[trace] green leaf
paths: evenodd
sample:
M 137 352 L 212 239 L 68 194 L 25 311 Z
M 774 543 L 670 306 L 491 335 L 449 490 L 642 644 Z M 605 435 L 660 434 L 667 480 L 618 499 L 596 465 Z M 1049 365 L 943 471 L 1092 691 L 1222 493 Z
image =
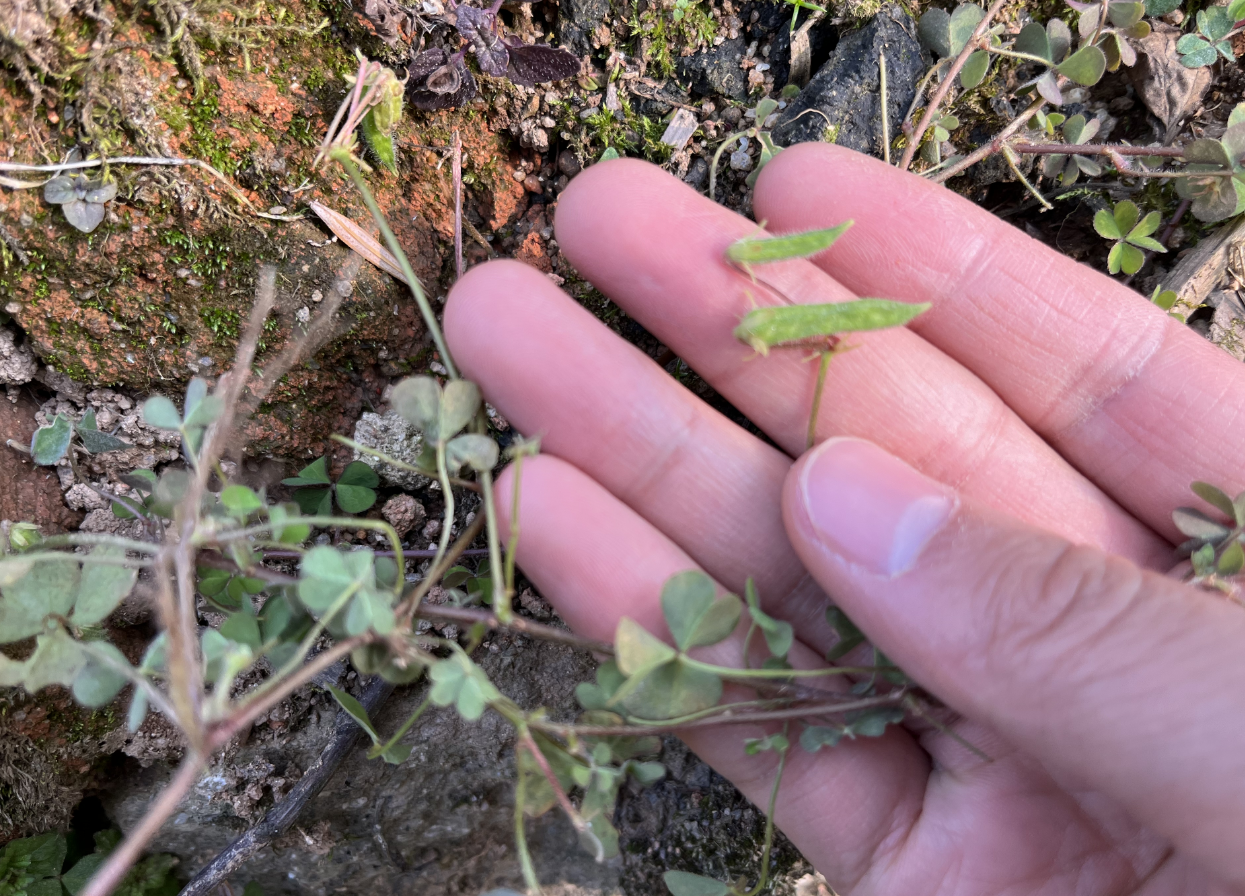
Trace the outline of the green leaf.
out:
M 188 429 L 205 427 L 215 422 L 224 410 L 224 403 L 222 398 L 214 393 L 203 397 L 187 414 L 183 425 Z
M 977 50 L 970 54 L 960 72 L 960 80 L 963 90 L 971 90 L 983 82 L 988 74 L 990 63 L 990 54 L 985 50 Z
M 328 684 L 326 688 L 338 703 L 360 726 L 371 738 L 374 743 L 378 745 L 384 743 L 371 722 L 366 710 L 358 700 L 340 688 Z
M 71 896 L 75 896 L 84 889 L 89 880 L 106 859 L 105 855 L 95 853 L 82 858 L 61 878 L 61 882 Z
M 739 265 L 761 264 L 797 258 L 807 258 L 826 250 L 836 242 L 853 224 L 851 219 L 835 227 L 766 238 L 745 238 L 732 243 L 726 250 L 726 260 Z
M 1138 220 L 1140 213 L 1138 207 L 1130 200 L 1125 200 L 1115 205 L 1113 215 L 1116 226 L 1116 230 L 1119 235 L 1117 239 L 1122 238 L 1131 231 Z
M 948 27 L 948 33 L 950 48 L 950 56 L 958 55 L 970 38 L 984 16 L 984 10 L 979 6 L 972 4 L 964 4 L 957 7 L 951 15 Z
M 1030 22 L 1021 29 L 1012 48 L 1017 52 L 1024 53 L 1040 57 L 1049 61 L 1054 61 L 1052 54 L 1050 39 L 1046 28 L 1038 22 Z
M 306 553 L 301 561 L 298 594 L 303 604 L 311 611 L 317 613 L 324 613 L 348 590 L 371 585 L 373 577 L 373 554 L 367 550 L 344 552 L 330 546 L 316 546 Z
M 409 423 L 422 432 L 427 432 L 429 428 L 434 428 L 440 415 L 441 388 L 436 380 L 426 375 L 404 379 L 397 384 L 392 392 L 390 402 L 394 410 Z
M 1212 6 L 1197 12 L 1197 18 L 1198 29 L 1210 42 L 1217 42 L 1224 38 L 1231 30 L 1233 23 L 1228 16 L 1226 8 L 1221 6 Z
M 931 7 L 922 14 L 918 23 L 918 36 L 921 42 L 937 56 L 945 58 L 954 55 L 951 47 L 950 30 L 950 15 L 945 11 L 936 7 Z
M 260 632 L 258 621 L 252 614 L 244 610 L 230 613 L 220 627 L 220 633 L 231 641 L 245 646 L 254 651 L 258 651 L 263 642 Z
M 31 447 L 31 455 L 35 464 L 46 466 L 54 465 L 64 457 L 68 449 L 72 435 L 72 426 L 68 418 L 58 413 L 52 424 L 48 426 L 39 427 L 32 436 Z
M 884 733 L 887 726 L 900 723 L 904 718 L 903 710 L 897 707 L 877 707 L 846 714 L 848 736 L 873 737 L 879 737 Z
M 135 689 L 127 715 L 127 729 L 132 733 L 138 731 L 146 717 L 150 705 L 145 691 L 141 689 Z
M 1066 23 L 1057 18 L 1053 18 L 1047 22 L 1046 28 L 1051 47 L 1051 59 L 1057 62 L 1063 59 L 1071 48 L 1072 38 L 1070 30 Z
M 297 520 L 298 509 L 296 505 L 273 505 L 268 508 L 269 518 L 272 528 L 273 537 L 282 544 L 291 545 L 297 545 L 302 543 L 310 536 L 310 527 L 307 523 L 291 522 L 286 521 Z
M 1112 268 L 1112 273 L 1120 271 L 1129 275 L 1136 273 L 1144 265 L 1145 257 L 1141 250 L 1126 242 L 1119 242 L 1114 246 L 1109 254 L 1109 268 Z
M 1173 521 L 1178 530 L 1187 537 L 1210 541 L 1220 539 L 1228 534 L 1229 528 L 1222 523 L 1193 508 L 1177 508 L 1172 515 Z
M 760 738 L 745 739 L 744 748 L 746 755 L 757 755 L 762 752 L 773 750 L 784 753 L 790 745 L 787 737 L 779 732 Z
M 786 657 L 793 643 L 793 628 L 790 623 L 775 619 L 764 612 L 760 607 L 759 596 L 753 581 L 750 577 L 745 583 L 745 598 L 751 618 L 761 631 L 771 654 L 777 657 Z
M 1058 73 L 1083 86 L 1092 86 L 1100 80 L 1106 69 L 1106 57 L 1102 50 L 1095 46 L 1089 45 L 1079 49 L 1056 67 Z
M 806 726 L 801 733 L 800 740 L 801 748 L 807 752 L 812 753 L 818 752 L 822 747 L 834 747 L 840 742 L 845 733 L 842 728 L 827 726 Z
M 489 703 L 501 698 L 501 694 L 474 662 L 460 648 L 455 648 L 451 656 L 433 665 L 428 673 L 432 684 L 428 697 L 437 705 L 444 706 L 453 704 L 461 716 L 468 721 L 477 721 Z
M 428 434 L 431 441 L 448 441 L 468 424 L 480 406 L 481 399 L 478 387 L 474 383 L 461 379 L 448 382 L 442 392 L 440 411 L 435 436 Z
M 611 702 L 625 707 L 632 715 L 647 719 L 669 719 L 701 711 L 717 704 L 722 694 L 722 681 L 718 676 L 708 671 L 691 666 L 680 657 L 631 677 L 616 693 Z
M 27 691 L 32 694 L 50 684 L 58 684 L 68 688 L 72 685 L 78 673 L 87 662 L 87 656 L 73 639 L 61 629 L 57 628 L 51 632 L 39 635 L 35 650 L 28 662 L 24 684 Z
M 1245 19 L 1245 0 L 1233 0 L 1227 4 L 1226 9 L 1227 17 L 1231 23 L 1235 23 Z
M 1178 51 L 1182 53 L 1180 60 L 1181 64 L 1188 68 L 1196 68 L 1205 67 L 1213 64 L 1217 61 L 1218 55 L 1215 47 L 1192 35 L 1186 35 L 1182 42 L 1187 38 L 1193 38 L 1184 50 L 1180 50 L 1178 44 Z
M 446 462 L 451 472 L 456 472 L 465 464 L 477 472 L 485 472 L 492 469 L 496 464 L 499 456 L 499 447 L 493 439 L 483 434 L 465 433 L 455 437 L 448 443 L 446 451 Z
M 1127 29 L 1138 23 L 1145 14 L 1145 4 L 1141 2 L 1128 2 L 1128 0 L 1113 0 L 1108 6 L 1108 19 L 1113 26 L 1120 29 Z
M 338 480 L 338 485 L 343 485 L 367 488 L 376 488 L 379 484 L 379 478 L 375 470 L 367 464 L 361 461 L 354 461 L 346 466 Z
M 102 432 L 96 428 L 93 411 L 90 415 L 90 425 L 86 427 L 87 421 L 86 416 L 76 427 L 80 439 L 83 445 L 90 453 L 95 454 L 124 449 L 131 446 L 128 443 L 108 433 Z
M 827 654 L 827 661 L 832 662 L 841 658 L 865 641 L 865 636 L 843 611 L 835 606 L 829 606 L 825 612 L 827 621 L 838 636 L 837 644 Z
M 84 563 L 72 614 L 70 618 L 75 626 L 85 626 L 98 624 L 108 617 L 132 590 L 137 577 L 137 570 L 102 561 L 124 559 L 125 549 L 111 546 L 96 546 Z
M 305 488 L 296 490 L 293 494 L 294 501 L 302 513 L 311 516 L 330 516 L 332 512 L 332 498 L 333 492 L 331 488 Z
M 154 427 L 167 430 L 176 430 L 181 428 L 181 417 L 173 403 L 166 397 L 156 395 L 146 400 L 142 407 L 142 415 L 145 423 Z
M 1131 239 L 1141 237 L 1147 237 L 1153 234 L 1158 228 L 1161 222 L 1161 215 L 1156 211 L 1152 211 L 1143 218 L 1127 235 Z
M 352 485 L 344 485 L 339 482 L 335 489 L 338 506 L 346 513 L 355 514 L 364 512 L 374 505 L 377 499 L 377 493 L 370 488 Z
M 1236 510 L 1232 498 L 1215 486 L 1202 481 L 1196 481 L 1191 484 L 1191 490 L 1199 497 L 1223 513 L 1230 519 L 1236 520 Z
M 615 693 L 626 679 L 613 659 L 600 664 L 596 671 L 596 683 L 582 682 L 575 687 L 575 697 L 585 710 L 598 710 L 605 709 Z
M 67 841 L 65 835 L 58 833 L 50 833 L 15 842 L 12 846 L 19 843 L 23 846 L 13 851 L 16 855 L 27 860 L 24 869 L 26 873 L 38 877 L 55 877 L 61 874 L 67 851 Z
M 1158 253 L 1164 253 L 1168 250 L 1163 245 L 1153 238 L 1143 236 L 1137 237 L 1129 235 L 1127 242 L 1142 249 Z
M 720 642 L 733 632 L 738 622 L 742 607 L 738 597 L 729 593 L 716 599 L 716 584 L 700 570 L 689 570 L 672 576 L 663 586 L 661 600 L 664 616 L 678 649 L 683 651 Z
M 327 470 L 327 457 L 321 457 L 305 467 L 294 477 L 283 479 L 282 484 L 290 486 L 302 486 L 331 485 L 331 479 Z
M 1101 209 L 1094 214 L 1093 223 L 1096 232 L 1105 239 L 1119 240 L 1125 235 L 1120 231 L 1115 218 L 1109 210 Z
M 1190 558 L 1195 574 L 1199 576 L 1206 576 L 1214 573 L 1214 548 L 1212 544 L 1208 543 L 1203 545 L 1192 554 Z
M 761 354 L 767 354 L 771 347 L 839 333 L 872 330 L 904 325 L 931 307 L 930 303 L 907 303 L 875 298 L 864 298 L 846 302 L 811 305 L 790 305 L 756 308 L 748 312 L 734 331 L 734 336 Z
M 1145 9 L 1146 15 L 1157 18 L 1166 15 L 1171 12 L 1180 7 L 1182 0 L 1146 0 L 1145 5 Z
M 673 896 L 727 896 L 733 891 L 729 885 L 715 879 L 683 871 L 671 870 L 663 873 L 663 880 L 667 888 Z
M 232 515 L 241 519 L 264 507 L 264 503 L 253 490 L 243 485 L 229 485 L 222 490 L 219 497 L 222 504 Z
M 25 574 L 8 584 L 0 587 L 0 643 L 9 643 L 24 639 L 44 631 L 46 618 L 50 615 L 68 616 L 76 599 L 80 574 L 78 559 L 73 555 L 52 555 L 31 565 Z
M 1220 556 L 1217 566 L 1217 572 L 1224 576 L 1234 576 L 1240 573 L 1245 564 L 1245 551 L 1239 541 L 1234 541 Z
M 112 702 L 130 680 L 116 668 L 128 668 L 129 664 L 125 657 L 114 645 L 104 642 L 99 642 L 92 646 L 95 650 L 106 653 L 112 658 L 112 663 L 107 663 L 93 656 L 89 656 L 85 664 L 74 679 L 72 689 L 74 697 L 78 703 L 88 708 L 95 709 L 103 707 Z
M 625 674 L 630 676 L 672 659 L 677 655 L 675 650 L 628 617 L 623 617 L 618 624 L 615 637 L 615 650 L 617 666 Z

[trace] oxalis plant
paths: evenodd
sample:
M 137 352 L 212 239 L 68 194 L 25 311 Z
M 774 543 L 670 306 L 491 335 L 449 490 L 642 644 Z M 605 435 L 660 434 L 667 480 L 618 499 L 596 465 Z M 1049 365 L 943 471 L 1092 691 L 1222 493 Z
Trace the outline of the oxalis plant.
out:
M 949 11 L 934 7 L 923 12 L 918 25 L 919 38 L 937 59 L 918 86 L 917 94 L 902 123 L 897 145 L 904 149 L 898 167 L 909 169 L 919 152 L 928 165 L 922 173 L 942 183 L 991 155 L 1001 154 L 1016 178 L 1047 209 L 1053 205 L 1020 165 L 1023 155 L 1046 156 L 1040 171 L 1056 198 L 1067 193 L 1080 175 L 1097 180 L 1091 186 L 1107 192 L 1110 184 L 1098 179 L 1113 176 L 1130 185 L 1154 178 L 1171 182 L 1175 207 L 1166 232 L 1170 232 L 1187 210 L 1202 222 L 1223 221 L 1245 212 L 1245 102 L 1233 109 L 1222 137 L 1193 139 L 1182 145 L 1138 145 L 1098 142 L 1100 121 L 1057 111 L 1072 99 L 1078 101 L 1108 73 L 1136 63 L 1138 42 L 1151 32 L 1151 20 L 1179 9 L 1180 0 L 1068 0 L 1066 13 L 1009 27 L 997 21 L 1005 0 L 995 0 L 988 9 L 964 2 Z M 1195 68 L 1234 59 L 1231 40 L 1245 29 L 1245 0 L 1235 0 L 1225 6 L 1212 6 L 1186 17 L 1188 30 L 1176 44 L 1184 65 Z M 1004 98 L 1020 108 L 993 138 L 973 148 L 958 150 L 956 130 L 963 115 L 954 114 L 956 103 L 989 83 L 992 106 Z M 1146 259 L 1127 247 L 1116 252 L 1112 272 L 1134 273 Z
M 30 525 L 15 528 L 0 558 L 0 644 L 21 645 L 25 659 L 0 654 L 0 684 L 36 692 L 52 684 L 66 686 L 86 708 L 108 705 L 130 687 L 127 725 L 135 731 L 153 709 L 178 728 L 186 746 L 183 764 L 134 829 L 74 881 L 74 894 L 105 896 L 122 884 L 146 843 L 175 810 L 213 756 L 263 714 L 340 660 L 394 685 L 428 679 L 427 697 L 390 738 L 382 738 L 362 702 L 337 687 L 328 690 L 373 741 L 371 756 L 394 765 L 411 759 L 402 739 L 430 706 L 452 707 L 468 722 L 494 712 L 515 728 L 515 843 L 528 894 L 541 892 L 525 835 L 526 820 L 557 808 L 568 816 L 583 847 L 600 861 L 619 852 L 612 809 L 625 779 L 648 785 L 662 778 L 658 734 L 711 725 L 765 723 L 769 734 L 739 742 L 745 753 L 778 755 L 756 880 L 720 881 L 683 870 L 668 870 L 664 882 L 674 896 L 754 896 L 767 887 L 774 809 L 789 751 L 831 749 L 845 739 L 879 736 L 911 714 L 945 730 L 929 713 L 936 705 L 833 605 L 825 613 L 837 640 L 825 659 L 858 663 L 796 670 L 787 659 L 795 639 L 791 624 L 768 615 L 751 579 L 742 597 L 726 592 L 700 570 L 681 571 L 665 583 L 659 596 L 666 630 L 653 632 L 623 618 L 610 644 L 521 618 L 513 611 L 523 461 L 539 447 L 521 439 L 504 452 L 515 468 L 508 544 L 502 548 L 492 473 L 503 457 L 489 431 L 478 387 L 460 375 L 430 304 L 364 180 L 355 156 L 353 129 L 383 95 L 381 77 L 368 78 L 365 62 L 318 158 L 337 165 L 358 189 L 418 304 L 446 371 L 444 377 L 414 376 L 396 384 L 391 406 L 423 436 L 423 453 L 410 465 L 358 445 L 380 461 L 432 477 L 441 485 L 445 505 L 440 538 L 425 574 L 408 583 L 407 557 L 395 530 L 383 521 L 330 515 L 329 488 L 341 506 L 344 485 L 315 464 L 297 476 L 299 486 L 322 489 L 312 512 L 229 480 L 221 460 L 242 419 L 297 359 L 297 346 L 254 374 L 254 353 L 275 297 L 275 272 L 265 270 L 233 367 L 214 384 L 195 378 L 179 402 L 157 395 L 143 404 L 144 422 L 181 436 L 184 464 L 129 480 L 134 491 L 113 505 L 145 523 L 141 539 L 83 533 L 43 537 Z M 810 411 L 810 442 L 829 362 L 850 333 L 903 325 L 929 307 L 875 298 L 823 305 L 795 305 L 765 281 L 765 265 L 826 252 L 850 225 L 778 237 L 752 236 L 730 245 L 723 259 L 773 304 L 750 310 L 734 334 L 755 352 L 806 351 L 819 360 L 816 393 Z M 565 721 L 509 699 L 472 657 L 490 632 L 499 628 L 575 646 L 604 658 L 593 679 L 574 687 L 582 712 Z M 1192 581 L 1233 593 L 1229 578 L 1242 568 L 1245 501 L 1197 484 L 1194 490 L 1225 517 L 1178 510 L 1177 523 L 1191 535 Z M 151 581 L 161 630 L 136 659 L 109 642 L 105 620 L 132 590 L 140 572 Z M 369 547 L 308 543 L 314 530 L 341 526 L 372 531 L 389 544 L 385 556 Z M 470 579 L 455 561 L 480 536 L 487 542 L 488 574 Z M 455 506 L 464 489 L 478 491 L 483 510 L 454 538 Z M 739 660 L 731 666 L 707 661 L 702 651 L 743 631 Z M 418 631 L 424 618 L 464 623 L 465 633 L 455 640 Z M 457 605 L 429 606 L 424 600 L 438 583 L 455 593 Z M 200 595 L 224 616 L 217 627 L 200 626 Z M 816 680 L 847 676 L 850 689 L 832 693 Z M 271 673 L 251 674 L 262 660 Z

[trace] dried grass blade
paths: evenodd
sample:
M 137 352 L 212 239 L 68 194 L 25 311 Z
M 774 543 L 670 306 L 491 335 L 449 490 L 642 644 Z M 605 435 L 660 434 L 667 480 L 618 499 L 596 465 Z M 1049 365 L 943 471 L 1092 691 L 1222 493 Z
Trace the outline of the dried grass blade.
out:
M 343 215 L 314 200 L 310 205 L 311 209 L 329 228 L 335 235 L 372 265 L 389 274 L 406 285 L 407 281 L 397 260 L 380 242 L 375 236 Z

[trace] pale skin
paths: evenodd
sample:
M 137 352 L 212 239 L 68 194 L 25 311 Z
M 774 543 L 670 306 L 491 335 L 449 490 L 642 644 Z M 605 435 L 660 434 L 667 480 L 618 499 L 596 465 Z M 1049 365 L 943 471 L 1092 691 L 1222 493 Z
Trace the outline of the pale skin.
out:
M 990 756 L 988 763 L 943 734 L 913 727 L 811 754 L 793 750 L 777 807 L 777 823 L 839 892 L 857 894 L 1200 894 L 1245 892 L 1245 610 L 1161 575 L 1173 565 L 1171 510 L 1195 502 L 1188 483 L 1207 480 L 1233 494 L 1245 488 L 1245 367 L 1129 290 L 1045 247 L 945 189 L 841 148 L 809 144 L 786 150 L 766 167 L 756 186 L 755 211 L 776 234 L 857 222 L 833 248 L 815 259 L 764 266 L 757 275 L 797 303 L 875 296 L 934 305 L 907 329 L 853 335 L 857 348 L 832 362 L 816 437 L 867 439 L 824 444 L 802 459 L 815 369 L 798 350 L 757 357 L 730 334 L 753 302 L 776 302 L 723 260 L 724 249 L 756 227 L 644 163 L 624 160 L 588 168 L 561 196 L 556 238 L 578 271 L 685 360 L 772 439 L 777 449 L 720 416 L 528 266 L 500 261 L 472 269 L 451 293 L 444 322 L 455 360 L 520 431 L 543 437 L 543 455 L 524 464 L 518 562 L 572 627 L 585 636 L 610 640 L 622 615 L 665 635 L 657 596 L 669 575 L 697 565 L 737 594 L 753 575 L 767 611 L 795 625 L 794 664 L 814 668 L 834 639 L 823 618 L 827 592 L 889 656 L 957 713 L 956 732 Z M 759 805 L 768 797 L 775 759 L 744 755 L 743 740 L 761 729 L 688 732 L 689 745 Z M 938 524 L 913 544 L 890 543 L 888 508 L 926 492 Z M 738 662 L 738 642 L 713 648 L 714 661 Z M 505 514 L 513 484 L 503 475 L 497 497 Z

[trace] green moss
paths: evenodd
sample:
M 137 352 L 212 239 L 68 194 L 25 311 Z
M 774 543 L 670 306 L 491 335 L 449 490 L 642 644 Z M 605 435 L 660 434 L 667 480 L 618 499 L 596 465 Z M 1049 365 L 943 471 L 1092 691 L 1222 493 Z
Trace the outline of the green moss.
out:
M 189 124 L 191 135 L 187 142 L 191 156 L 204 160 L 226 175 L 236 175 L 239 163 L 232 155 L 233 146 L 229 139 L 217 133 L 216 129 L 220 117 L 219 88 L 206 84 L 202 94 L 191 101 L 188 112 Z
M 684 47 L 697 47 L 703 44 L 711 44 L 717 33 L 717 25 L 710 15 L 708 6 L 696 0 L 675 0 L 674 8 L 667 10 L 662 3 L 649 3 L 642 13 L 638 0 L 633 0 L 623 12 L 628 16 L 630 35 L 636 42 L 637 51 L 641 38 L 648 38 L 649 54 L 647 60 L 660 77 L 669 77 L 675 70 L 673 50 Z
M 240 333 L 241 318 L 237 311 L 216 307 L 208 307 L 200 309 L 199 317 L 218 339 L 222 338 L 237 339 Z

